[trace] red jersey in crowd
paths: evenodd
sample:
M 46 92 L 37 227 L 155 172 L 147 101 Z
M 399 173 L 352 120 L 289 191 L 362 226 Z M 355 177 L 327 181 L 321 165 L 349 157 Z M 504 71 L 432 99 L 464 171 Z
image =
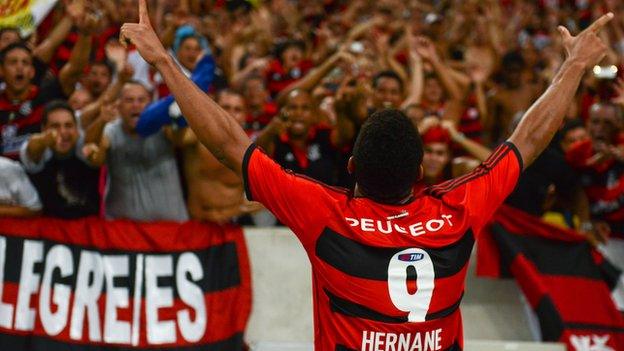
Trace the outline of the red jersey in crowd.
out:
M 261 202 L 283 223 L 292 229 L 302 243 L 312 264 L 315 332 L 315 349 L 320 351 L 377 350 L 463 350 L 462 320 L 459 307 L 463 294 L 465 277 L 474 240 L 493 213 L 513 189 L 522 169 L 522 163 L 519 153 L 513 144 L 505 143 L 495 150 L 491 157 L 478 168 L 465 176 L 428 189 L 424 194 L 403 205 L 379 204 L 369 199 L 352 197 L 345 189 L 329 187 L 285 170 L 253 145 L 246 152 L 243 163 L 244 188 L 249 199 Z
M 336 174 L 335 170 L 339 149 L 332 143 L 331 138 L 332 128 L 324 125 L 318 125 L 310 128 L 304 150 L 300 148 L 292 143 L 288 133 L 284 133 L 274 139 L 274 151 L 272 157 L 282 167 L 324 183 L 334 185 L 336 182 Z
M 261 110 L 255 113 L 251 112 L 247 115 L 245 125 L 245 129 L 249 129 L 257 131 L 261 131 L 271 122 L 272 118 L 278 114 L 279 110 L 278 105 L 271 101 L 266 101 Z
M 23 143 L 27 141 L 31 134 L 39 132 L 44 107 L 46 103 L 56 99 L 64 98 L 61 87 L 57 79 L 50 79 L 44 81 L 40 87 L 32 85 L 30 91 L 27 97 L 24 101 L 13 101 L 9 99 L 4 91 L 0 93 L 0 155 L 16 159 Z
M 624 207 L 621 205 L 624 201 L 624 163 L 611 159 L 605 160 L 595 164 L 590 161 L 596 153 L 591 139 L 574 143 L 566 153 L 566 161 L 581 173 L 581 183 L 589 200 L 591 216 L 594 219 L 605 221 L 609 224 L 611 231 L 611 235 L 618 238 L 624 238 Z M 616 143 L 619 145 L 624 145 L 621 135 Z
M 307 72 L 313 68 L 313 63 L 309 60 L 303 60 L 300 62 L 293 68 L 288 71 L 286 71 L 279 60 L 273 60 L 270 64 L 266 74 L 266 84 L 271 96 L 275 96 L 286 87 L 300 79 L 307 74 Z

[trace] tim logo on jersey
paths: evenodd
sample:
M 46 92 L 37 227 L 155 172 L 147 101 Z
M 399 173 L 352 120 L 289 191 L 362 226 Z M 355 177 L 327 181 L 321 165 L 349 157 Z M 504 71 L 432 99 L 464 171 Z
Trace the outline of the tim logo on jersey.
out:
M 409 254 L 401 254 L 398 256 L 398 260 L 406 262 L 413 262 L 422 260 L 424 257 L 424 255 L 420 253 L 413 253 Z

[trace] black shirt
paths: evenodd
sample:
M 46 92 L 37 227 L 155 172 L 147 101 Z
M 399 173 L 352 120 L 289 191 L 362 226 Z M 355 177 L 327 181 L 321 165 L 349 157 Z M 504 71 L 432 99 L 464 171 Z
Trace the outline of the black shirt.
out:
M 24 147 L 21 156 L 23 162 L 31 180 L 38 192 L 42 202 L 44 215 L 69 219 L 90 216 L 99 214 L 100 196 L 98 189 L 100 169 L 92 166 L 76 154 L 82 148 L 77 147 L 75 151 L 64 157 L 53 154 L 51 150 L 47 149 L 40 164 L 35 164 L 28 160 Z
M 301 150 L 295 147 L 291 144 L 287 134 L 283 134 L 274 141 L 275 148 L 273 155 L 274 160 L 282 167 L 293 171 L 329 185 L 336 185 L 336 149 L 331 141 L 331 129 L 323 127 L 314 127 L 308 135 L 307 150 Z

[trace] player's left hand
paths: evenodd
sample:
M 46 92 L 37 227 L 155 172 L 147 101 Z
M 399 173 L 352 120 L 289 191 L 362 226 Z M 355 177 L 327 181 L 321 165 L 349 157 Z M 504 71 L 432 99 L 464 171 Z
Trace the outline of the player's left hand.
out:
M 608 22 L 612 20 L 614 16 L 613 13 L 607 13 L 591 24 L 591 25 L 576 36 L 571 35 L 567 28 L 561 26 L 557 27 L 561 35 L 567 58 L 567 60 L 577 61 L 587 68 L 591 67 L 596 64 L 606 55 L 608 48 L 607 44 L 598 36 L 600 32 Z

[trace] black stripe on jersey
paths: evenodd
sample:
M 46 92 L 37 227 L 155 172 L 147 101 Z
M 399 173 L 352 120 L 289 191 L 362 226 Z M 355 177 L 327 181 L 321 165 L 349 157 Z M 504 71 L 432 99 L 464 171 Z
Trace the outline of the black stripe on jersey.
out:
M 437 319 L 444 318 L 449 316 L 456 311 L 459 307 L 464 295 L 463 291 L 462 294 L 458 300 L 452 305 L 448 307 L 437 312 L 432 313 L 428 313 L 425 318 L 426 321 Z
M 504 144 L 511 148 L 512 150 L 516 156 L 519 163 L 519 169 L 521 173 L 524 169 L 524 161 L 520 152 L 516 145 L 509 141 L 506 141 Z
M 249 180 L 248 175 L 248 170 L 250 159 L 252 155 L 254 150 L 257 148 L 256 144 L 252 143 L 245 152 L 242 165 L 242 173 L 243 177 L 244 189 L 246 196 L 249 201 L 253 201 L 252 193 L 251 193 Z
M 377 312 L 367 307 L 339 297 L 333 294 L 329 290 L 325 289 L 324 290 L 329 299 L 329 301 L 332 312 L 338 313 L 346 316 L 371 320 L 386 323 L 405 323 L 408 321 L 407 314 L 398 317 L 390 316 Z
M 335 349 L 335 351 L 357 351 L 357 350 L 349 348 L 345 346 L 341 345 L 337 345 Z
M 338 313 L 346 316 L 370 320 L 389 324 L 393 323 L 397 324 L 409 322 L 408 321 L 407 313 L 401 316 L 389 316 L 373 310 L 365 306 L 340 297 L 332 293 L 327 289 L 324 290 L 329 299 L 329 301 L 332 312 Z M 456 311 L 458 310 L 463 297 L 463 292 L 462 296 L 452 305 L 439 311 L 427 314 L 425 318 L 426 321 L 448 317 Z
M 346 274 L 355 277 L 366 279 L 385 281 L 388 279 L 388 267 L 390 260 L 396 253 L 410 247 L 400 247 L 388 248 L 368 246 L 341 235 L 329 228 L 325 228 L 316 243 L 316 255 L 322 260 L 333 267 Z M 440 278 L 452 276 L 458 273 L 468 263 L 474 242 L 473 230 L 468 230 L 459 241 L 442 248 L 421 248 L 429 254 L 434 266 L 435 277 Z

